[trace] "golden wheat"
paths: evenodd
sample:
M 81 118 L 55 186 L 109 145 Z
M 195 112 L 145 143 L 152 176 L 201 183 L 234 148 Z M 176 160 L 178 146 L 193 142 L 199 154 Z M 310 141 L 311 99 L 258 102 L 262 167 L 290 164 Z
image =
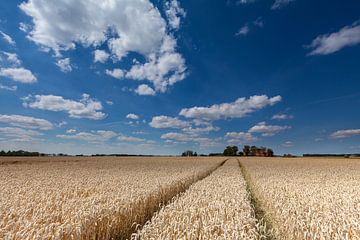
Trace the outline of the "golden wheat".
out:
M 137 234 L 132 236 L 135 239 L 260 239 L 261 235 L 260 230 L 261 227 L 255 217 L 254 211 L 250 203 L 249 195 L 246 189 L 246 184 L 241 174 L 237 159 L 231 159 L 206 178 L 192 185 L 185 193 L 180 195 L 170 204 L 166 206 L 148 222 L 142 230 Z
M 159 208 L 159 204 L 163 204 L 192 183 L 207 174 L 224 160 L 223 158 L 202 159 L 198 158 L 64 158 L 53 160 L 51 158 L 47 161 L 43 160 L 39 161 L 26 160 L 12 161 L 5 160 L 0 166 L 0 239 L 108 239 L 115 238 L 120 239 L 127 238 L 136 228 L 136 224 L 144 222 Z
M 304 158 L 288 159 L 248 158 L 250 159 L 241 159 L 241 163 L 245 168 L 251 179 L 250 180 L 263 207 L 271 220 L 278 239 L 360 239 L 360 161 L 355 159 L 326 159 L 314 158 L 308 159 Z

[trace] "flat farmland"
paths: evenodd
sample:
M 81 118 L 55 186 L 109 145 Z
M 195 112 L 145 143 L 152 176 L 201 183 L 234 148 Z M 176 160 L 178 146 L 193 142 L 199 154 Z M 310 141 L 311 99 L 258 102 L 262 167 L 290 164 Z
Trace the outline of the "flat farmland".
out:
M 360 239 L 360 159 L 328 158 L 291 158 L 287 159 L 275 158 L 242 158 L 241 163 L 246 173 L 248 183 L 252 188 L 257 199 L 264 211 L 267 219 L 271 223 L 277 239 Z
M 61 157 L 59 158 L 7 158 L 1 159 L 0 172 L 0 239 L 99 239 L 126 238 L 136 226 L 147 219 L 158 207 L 197 179 L 205 176 L 222 162 L 224 158 L 116 158 L 109 158 Z
M 147 158 L 133 157 L 44 157 L 40 158 L 0 158 L 0 239 L 163 239 L 360 239 L 360 160 L 339 158 L 287 158 L 227 157 L 151 157 Z

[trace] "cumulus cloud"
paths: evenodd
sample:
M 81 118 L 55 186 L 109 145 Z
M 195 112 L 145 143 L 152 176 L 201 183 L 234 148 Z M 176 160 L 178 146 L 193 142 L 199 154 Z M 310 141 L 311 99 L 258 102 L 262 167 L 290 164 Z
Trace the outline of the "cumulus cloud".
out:
M 230 143 L 235 143 L 240 144 L 252 142 L 257 140 L 257 138 L 250 133 L 248 132 L 227 132 L 225 136 L 225 137 L 230 138 L 228 141 Z
M 331 54 L 340 50 L 346 47 L 354 46 L 360 43 L 360 20 L 350 26 L 346 26 L 341 29 L 337 32 L 321 35 L 314 39 L 311 44 L 307 47 L 313 49 L 308 55 L 326 55 Z
M 170 27 L 176 30 L 179 29 L 181 21 L 181 18 L 186 16 L 186 12 L 181 8 L 180 3 L 176 0 L 172 0 L 165 2 L 165 10 L 168 20 Z
M 17 66 L 21 65 L 21 61 L 16 53 L 2 52 L 3 56 L 4 54 L 6 58 L 8 63 L 10 63 L 12 65 Z
M 126 73 L 126 77 L 131 79 L 138 80 L 148 80 L 152 82 L 156 90 L 161 92 L 165 92 L 169 86 L 171 86 L 177 82 L 183 80 L 186 76 L 186 70 L 185 61 L 180 54 L 175 52 L 171 49 L 170 51 L 166 49 L 166 52 L 160 54 L 159 56 L 154 54 L 149 56 L 149 61 L 143 64 L 137 63 L 131 67 L 131 69 Z M 173 73 L 169 76 L 170 71 Z
M 156 128 L 183 128 L 190 127 L 190 123 L 189 122 L 180 120 L 181 119 L 165 116 L 161 115 L 163 116 L 157 116 L 153 117 L 151 122 L 149 124 L 151 127 Z
M 140 84 L 136 90 L 135 88 L 135 93 L 137 93 L 139 95 L 143 95 L 154 96 L 156 94 L 154 90 L 152 88 L 145 84 L 141 84 L 141 86 Z
M 94 62 L 98 62 L 105 63 L 108 59 L 110 56 L 110 54 L 103 50 L 95 50 L 94 53 Z
M 18 82 L 25 83 L 33 83 L 37 82 L 37 79 L 30 70 L 21 67 L 17 68 L 11 68 L 13 67 L 9 68 L 0 68 L 0 76 L 6 77 Z
M 70 72 L 72 71 L 72 67 L 70 62 L 70 58 L 66 58 L 62 59 L 59 59 L 56 63 L 57 66 L 59 67 L 61 71 L 65 73 Z
M 113 102 L 113 101 L 108 100 L 107 102 L 106 100 L 106 104 L 111 105 L 115 104 Z
M 250 30 L 249 26 L 246 24 L 242 27 L 241 27 L 235 35 L 238 36 L 242 35 L 244 36 L 248 34 Z
M 272 6 L 271 9 L 273 10 L 277 10 L 282 8 L 286 6 L 290 3 L 296 0 L 275 0 L 275 1 Z
M 81 99 L 78 101 L 73 100 L 65 99 L 61 96 L 49 95 L 36 95 L 34 96 L 30 95 L 27 97 L 23 98 L 23 106 L 31 108 L 45 110 L 58 112 L 60 111 L 67 112 L 71 118 L 86 118 L 96 120 L 102 119 L 107 115 L 99 110 L 103 109 L 102 103 L 92 98 L 87 94 L 83 94 Z
M 34 130 L 25 129 L 14 127 L 0 127 L 0 132 L 1 136 L 3 136 L 9 138 L 13 141 L 31 141 L 38 140 L 38 138 L 36 138 L 44 134 Z
M 4 122 L 9 124 L 10 125 L 25 128 L 36 129 L 45 130 L 49 130 L 53 128 L 53 124 L 50 122 L 44 119 L 36 118 L 27 116 L 19 115 L 4 115 L 0 114 L 0 122 Z
M 282 114 L 276 114 L 272 116 L 272 119 L 275 120 L 282 120 L 293 119 L 293 116 L 292 115 Z
M 56 135 L 56 137 L 60 138 L 65 139 L 82 140 L 83 141 L 95 143 L 100 142 L 105 142 L 117 136 L 117 135 L 115 132 L 111 131 L 97 130 L 99 131 L 84 132 L 80 132 L 75 134 L 61 135 Z
M 124 77 L 124 73 L 123 70 L 116 68 L 112 70 L 110 70 L 106 69 L 105 72 L 106 74 L 115 78 L 120 79 Z
M 139 116 L 135 114 L 131 113 L 130 113 L 126 115 L 126 118 L 136 120 L 140 119 L 139 118 Z
M 280 132 L 291 128 L 291 126 L 285 126 L 271 125 L 267 125 L 266 122 L 261 122 L 250 128 L 248 132 L 251 133 L 261 133 L 263 137 L 264 136 L 273 136 Z
M 335 132 L 330 135 L 330 137 L 335 139 L 340 138 L 346 138 L 360 135 L 360 129 L 350 129 L 346 130 L 340 130 Z
M 0 34 L 4 40 L 5 41 L 9 44 L 13 46 L 17 45 L 16 44 L 16 42 L 7 34 L 1 31 L 0 30 Z
M 43 0 L 30 0 L 19 5 L 20 9 L 32 18 L 33 25 L 31 30 L 28 34 L 28 38 L 46 50 L 53 50 L 57 56 L 61 56 L 61 52 L 73 49 L 79 44 L 85 47 L 91 46 L 96 47 L 107 43 L 111 55 L 119 61 L 131 52 L 137 53 L 143 56 L 145 60 L 141 63 L 137 61 L 127 72 L 124 77 L 135 80 L 146 80 L 152 83 L 156 91 L 162 92 L 175 83 L 184 79 L 186 75 L 185 59 L 176 51 L 176 39 L 169 33 L 168 29 L 179 25 L 178 17 L 184 14 L 177 1 L 173 0 L 167 4 L 169 20 L 169 27 L 156 7 L 148 0 L 122 0 L 114 1 L 110 0 L 100 1 L 79 0 L 71 2 L 60 0 L 55 2 Z M 106 55 L 102 52 L 98 52 L 98 61 L 105 61 Z
M 216 104 L 209 107 L 199 107 L 185 108 L 181 110 L 179 114 L 188 118 L 194 118 L 208 120 L 214 120 L 230 118 L 242 118 L 246 116 L 251 113 L 264 108 L 268 106 L 271 106 L 281 101 L 281 96 L 269 97 L 265 95 L 256 95 L 249 98 L 250 99 L 242 98 L 238 98 L 235 102 L 229 103 Z

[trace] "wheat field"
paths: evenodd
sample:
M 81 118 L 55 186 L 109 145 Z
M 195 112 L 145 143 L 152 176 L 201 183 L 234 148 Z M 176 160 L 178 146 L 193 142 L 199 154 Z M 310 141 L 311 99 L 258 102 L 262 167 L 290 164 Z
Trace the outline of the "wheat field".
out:
M 0 239 L 9 240 L 32 239 L 174 239 L 342 239 L 360 239 L 360 159 L 322 158 L 267 158 L 183 157 L 126 157 L 69 157 L 43 158 L 0 158 Z
M 38 161 L 20 159 L 16 161 L 5 159 L 0 166 L 0 239 L 97 239 L 126 238 L 135 228 L 137 224 L 145 220 L 164 202 L 199 178 L 203 177 L 222 162 L 225 158 L 213 158 L 204 160 L 200 158 L 78 158 L 42 159 Z
M 189 189 L 170 204 L 163 208 L 133 239 L 260 239 L 262 230 L 260 225 L 255 217 L 254 209 L 252 208 L 247 190 L 245 181 L 242 177 L 238 163 L 236 159 L 231 159 L 213 173 L 208 177 L 192 185 Z
M 255 192 L 274 228 L 277 234 L 277 239 L 360 239 L 360 159 L 328 158 L 294 158 L 286 159 L 274 158 L 270 159 L 266 158 L 248 158 L 246 159 L 241 159 L 241 163 L 244 167 L 249 177 L 248 181 L 253 185 Z

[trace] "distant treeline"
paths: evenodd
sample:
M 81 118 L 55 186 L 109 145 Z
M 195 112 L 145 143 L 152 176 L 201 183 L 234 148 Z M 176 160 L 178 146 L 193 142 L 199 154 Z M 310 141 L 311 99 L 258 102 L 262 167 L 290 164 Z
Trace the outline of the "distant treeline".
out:
M 45 156 L 47 155 L 42 153 L 36 152 L 30 152 L 21 150 L 15 151 L 7 151 L 7 152 L 2 150 L 1 152 L 0 150 L 0 156 Z
M 100 157 L 104 156 L 117 157 L 154 157 L 165 156 L 163 155 L 151 155 L 135 154 L 94 154 L 90 156 L 95 157 Z M 78 156 L 87 156 L 85 155 L 75 155 Z
M 360 157 L 360 154 L 303 154 L 303 157 Z

